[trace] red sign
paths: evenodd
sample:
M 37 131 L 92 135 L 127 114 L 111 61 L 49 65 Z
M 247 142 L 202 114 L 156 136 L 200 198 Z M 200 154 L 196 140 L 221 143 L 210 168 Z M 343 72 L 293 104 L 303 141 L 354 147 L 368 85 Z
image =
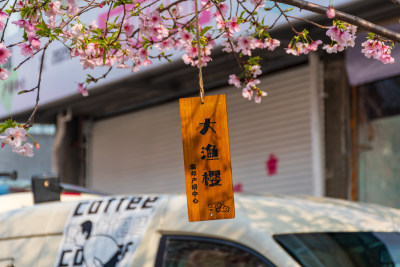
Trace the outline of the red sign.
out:
M 273 155 L 275 154 L 270 154 L 269 158 L 266 162 L 266 165 L 267 175 L 270 176 L 277 174 L 278 164 L 278 158 Z

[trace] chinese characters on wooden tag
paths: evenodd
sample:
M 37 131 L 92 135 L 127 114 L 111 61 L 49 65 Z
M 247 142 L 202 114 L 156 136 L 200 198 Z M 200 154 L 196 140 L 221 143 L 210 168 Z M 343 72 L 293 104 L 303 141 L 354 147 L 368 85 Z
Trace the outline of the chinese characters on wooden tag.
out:
M 186 187 L 189 222 L 198 221 L 235 218 L 235 213 L 233 191 L 229 139 L 226 100 L 225 95 L 205 96 L 203 105 L 199 97 L 180 99 L 180 105 L 181 125 L 183 146 Z

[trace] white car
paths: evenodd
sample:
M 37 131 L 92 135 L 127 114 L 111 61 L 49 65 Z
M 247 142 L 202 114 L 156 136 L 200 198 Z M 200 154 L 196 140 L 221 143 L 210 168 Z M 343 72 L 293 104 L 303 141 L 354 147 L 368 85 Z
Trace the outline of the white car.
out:
M 400 266 L 400 210 L 377 206 L 324 198 L 268 196 L 259 196 L 240 194 L 235 195 L 236 219 L 195 222 L 188 222 L 186 196 L 182 195 L 167 196 L 159 195 L 105 196 L 68 202 L 54 202 L 32 205 L 30 193 L 18 193 L 13 195 L 13 201 L 21 200 L 18 205 L 0 212 L 0 266 L 30 267 L 63 266 L 83 266 L 182 267 L 197 267 L 208 266 L 212 267 L 317 266 L 386 266 Z M 10 196 L 1 196 L 0 201 L 0 208 L 10 205 Z

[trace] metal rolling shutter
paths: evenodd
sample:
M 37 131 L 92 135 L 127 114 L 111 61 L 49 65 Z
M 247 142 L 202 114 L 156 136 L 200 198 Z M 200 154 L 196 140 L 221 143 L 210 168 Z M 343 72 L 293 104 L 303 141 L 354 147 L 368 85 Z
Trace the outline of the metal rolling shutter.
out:
M 228 114 L 233 175 L 233 183 L 242 183 L 244 192 L 303 194 L 314 194 L 312 133 L 311 114 L 312 89 L 310 78 L 310 66 L 306 65 L 268 76 L 262 79 L 262 89 L 269 93 L 260 105 L 243 99 L 240 90 L 232 87 L 211 92 L 214 94 L 227 94 Z M 185 192 L 179 109 L 178 100 L 170 103 L 94 123 L 91 142 L 89 186 L 93 188 L 111 193 L 166 193 Z M 267 176 L 265 163 L 272 152 L 278 159 L 277 175 Z

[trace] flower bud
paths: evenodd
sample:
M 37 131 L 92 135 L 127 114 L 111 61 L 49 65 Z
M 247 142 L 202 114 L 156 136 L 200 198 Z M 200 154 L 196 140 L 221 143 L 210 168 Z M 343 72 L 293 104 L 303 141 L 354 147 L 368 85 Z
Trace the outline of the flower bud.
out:
M 330 19 L 334 18 L 336 14 L 335 13 L 335 9 L 331 6 L 330 6 L 327 11 L 326 14 L 329 19 Z
M 34 142 L 34 146 L 37 151 L 40 147 L 40 145 L 36 142 Z

